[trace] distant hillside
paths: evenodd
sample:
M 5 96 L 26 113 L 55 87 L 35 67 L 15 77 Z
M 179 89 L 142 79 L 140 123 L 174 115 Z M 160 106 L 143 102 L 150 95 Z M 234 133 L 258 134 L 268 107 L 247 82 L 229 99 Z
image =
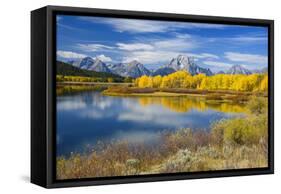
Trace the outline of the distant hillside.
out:
M 117 81 L 118 80 L 122 81 L 123 79 L 124 78 L 118 75 L 113 74 L 104 72 L 98 72 L 89 70 L 81 69 L 77 67 L 70 65 L 70 64 L 59 61 L 57 61 L 56 68 L 56 73 L 57 75 L 74 76 L 94 77 L 99 78 L 113 78 Z

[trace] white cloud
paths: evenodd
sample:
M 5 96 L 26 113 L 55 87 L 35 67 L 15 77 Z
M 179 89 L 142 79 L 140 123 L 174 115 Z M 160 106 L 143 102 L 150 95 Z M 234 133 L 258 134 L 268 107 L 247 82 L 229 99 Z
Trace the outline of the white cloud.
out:
M 230 67 L 234 65 L 234 64 L 227 63 L 215 61 L 203 61 L 204 64 L 215 67 Z
M 131 19 L 125 19 L 109 18 L 111 19 L 105 18 L 85 17 L 80 17 L 80 19 L 91 22 L 97 23 L 101 23 L 111 25 L 116 31 L 121 32 L 125 32 L 123 31 L 134 33 L 154 32 L 163 32 L 167 31 L 168 26 L 167 25 L 163 25 L 164 22 L 151 21 L 147 20 Z
M 130 44 L 124 43 L 118 43 L 115 45 L 117 45 L 119 49 L 124 50 L 130 51 L 141 50 L 151 50 L 155 48 L 153 46 L 149 44 L 139 43 L 130 43 L 132 44 L 128 43 Z
M 252 63 L 253 65 L 258 64 L 267 64 L 268 60 L 267 56 L 260 55 L 254 54 L 247 54 L 235 52 L 225 52 L 225 56 L 228 60 L 237 62 Z
M 188 52 L 201 46 L 200 40 L 198 38 L 186 33 L 175 33 L 173 38 L 169 38 L 157 37 L 149 38 L 140 36 L 132 42 L 119 42 L 114 45 L 98 44 L 78 44 L 78 48 L 85 52 L 107 52 L 116 53 L 120 57 L 122 62 L 129 62 L 133 60 L 137 60 L 144 64 L 154 64 L 158 65 L 168 63 L 171 59 L 176 57 L 180 54 L 186 55 L 197 59 L 219 59 L 219 56 L 211 53 L 196 53 L 198 54 Z M 113 61 L 113 59 L 109 58 L 104 55 L 99 58 L 105 62 Z
M 73 59 L 78 58 L 82 58 L 86 57 L 86 55 L 70 51 L 66 51 L 58 50 L 57 53 L 58 56 L 64 58 L 68 58 L 66 59 L 70 58 Z
M 189 34 L 185 33 L 181 33 L 175 32 L 172 34 L 176 34 L 174 35 L 178 38 L 186 39 L 189 38 L 189 39 L 193 38 L 193 36 Z
M 93 94 L 93 101 L 92 105 L 95 110 L 97 109 L 98 111 L 98 109 L 103 110 L 105 110 L 111 107 L 113 103 L 112 99 L 109 99 L 103 96 L 101 97 L 96 98 Z
M 157 50 L 158 49 L 164 50 L 177 51 L 190 50 L 197 47 L 197 45 L 196 41 L 188 38 L 172 38 L 174 39 L 159 40 L 154 42 L 153 44 Z
M 111 58 L 102 54 L 103 55 L 99 55 L 94 58 L 97 58 L 104 62 L 110 62 L 113 60 Z
M 235 41 L 247 43 L 252 43 L 252 42 L 254 43 L 267 41 L 269 39 L 266 37 L 262 37 L 254 36 L 250 37 L 252 36 L 241 36 L 237 37 L 229 38 L 230 40 Z
M 152 64 L 167 63 L 173 58 L 180 54 L 184 54 L 188 51 L 198 47 L 197 41 L 193 39 L 189 36 L 177 36 L 173 38 L 166 39 L 160 38 L 150 39 L 145 41 L 145 43 L 141 42 L 126 43 L 126 44 L 122 43 L 118 43 L 118 47 L 126 51 L 123 54 L 123 62 L 128 62 L 133 60 L 137 60 L 145 64 Z M 200 57 L 204 57 L 201 54 Z
M 170 51 L 157 51 L 159 52 L 151 51 L 134 51 L 127 55 L 123 58 L 123 62 L 129 62 L 133 60 L 137 60 L 145 64 L 151 64 L 164 63 L 168 63 L 171 59 L 176 57 L 180 54 L 185 55 L 189 57 L 194 57 L 196 60 L 201 59 L 218 59 L 219 57 L 215 55 L 205 53 L 201 54 L 188 53 L 184 52 Z
M 80 17 L 80 19 L 96 23 L 104 23 L 112 26 L 115 30 L 119 32 L 140 33 L 162 32 L 175 31 L 178 29 L 186 28 L 187 29 L 194 28 L 211 29 L 209 28 L 221 29 L 227 27 L 227 25 L 214 24 L 198 23 L 176 22 L 148 20 L 134 19 L 121 19 L 113 18 L 115 19 L 88 17 Z
M 138 36 L 134 41 L 128 42 L 119 42 L 114 45 L 100 44 L 78 44 L 78 48 L 86 52 L 104 52 L 115 53 L 114 57 L 117 56 L 120 58 L 118 60 L 122 62 L 129 62 L 133 60 L 137 60 L 144 64 L 153 64 L 158 65 L 168 63 L 172 58 L 176 57 L 180 54 L 186 55 L 197 59 L 220 59 L 217 55 L 210 53 L 200 53 L 196 54 L 187 52 L 202 46 L 199 38 L 198 37 L 185 33 L 180 33 L 174 32 L 172 38 L 165 38 L 157 36 L 158 37 L 148 38 L 145 36 Z M 116 61 L 116 59 L 109 59 L 105 58 L 105 60 L 112 61 Z
M 194 57 L 196 60 L 201 59 L 218 59 L 219 57 L 215 55 L 205 53 L 201 54 L 190 53 L 174 51 L 168 51 L 162 50 L 164 51 L 156 51 L 158 52 L 152 51 L 137 51 L 131 52 L 123 58 L 123 62 L 129 62 L 133 60 L 137 60 L 145 64 L 151 64 L 164 63 L 168 63 L 171 59 L 176 57 L 180 54 L 185 55 L 189 57 Z
M 93 52 L 102 50 L 111 49 L 115 48 L 107 45 L 99 44 L 77 44 L 78 48 L 86 52 Z
M 180 115 L 176 114 L 169 108 L 161 105 L 161 103 L 156 100 L 154 103 L 149 106 L 143 106 L 135 101 L 123 101 L 123 106 L 126 107 L 118 116 L 117 119 L 120 121 L 124 121 L 143 122 L 145 121 L 149 122 L 153 121 L 153 123 L 167 127 L 166 129 L 173 128 L 180 128 L 184 126 L 189 126 L 197 122 L 196 118 L 197 116 L 192 117 L 192 114 L 196 114 L 196 111 L 193 112 L 188 119 L 184 115 Z M 208 114 L 208 111 L 205 113 Z M 170 118 L 171 119 L 166 119 L 166 118 Z
M 185 24 L 187 25 L 186 28 L 194 28 L 209 29 L 223 29 L 227 27 L 230 27 L 231 25 L 213 24 L 201 23 L 188 23 L 190 24 Z
M 156 22 L 145 20 L 124 19 L 123 19 L 118 19 L 120 20 L 108 20 L 105 22 L 113 26 L 117 31 L 122 32 L 127 31 L 125 32 L 136 33 L 155 32 L 165 32 L 168 30 L 168 26 L 167 25 L 163 25 L 163 22 Z
M 216 42 L 221 44 L 238 45 L 253 45 L 262 44 L 266 45 L 268 40 L 267 36 L 259 36 L 253 35 L 243 34 L 238 36 L 222 37 L 200 37 L 201 41 L 202 40 L 206 43 L 214 43 Z
M 154 64 L 166 62 L 170 61 L 171 59 L 175 57 L 179 54 L 178 52 L 160 51 L 157 52 L 153 51 L 133 51 L 135 52 L 130 52 L 127 56 L 126 54 L 124 58 L 123 56 L 123 62 L 129 62 L 133 60 L 137 60 L 145 64 Z
M 58 110 L 67 111 L 76 110 L 80 110 L 86 108 L 87 105 L 82 101 L 77 101 L 73 102 L 75 101 L 65 100 L 67 101 L 58 101 L 57 108 Z
M 93 110 L 86 109 L 82 111 L 81 111 L 79 115 L 80 117 L 94 119 L 100 119 L 105 117 L 105 114 L 101 111 L 96 110 L 92 109 Z
M 219 56 L 209 53 L 202 53 L 198 54 L 192 53 L 183 53 L 186 55 L 190 57 L 193 57 L 198 60 L 199 59 L 219 59 Z
M 178 35 L 176 37 L 168 39 L 159 38 L 155 39 L 148 39 L 144 42 L 141 42 L 141 40 L 136 40 L 138 41 L 128 43 L 120 42 L 113 46 L 102 44 L 78 44 L 78 48 L 85 52 L 113 52 L 118 53 L 122 60 L 122 62 L 129 62 L 133 60 L 137 60 L 145 64 L 161 64 L 168 63 L 172 58 L 176 57 L 180 54 L 186 55 L 198 59 L 218 59 L 218 56 L 210 53 L 201 53 L 197 54 L 188 52 L 186 51 L 199 47 L 199 43 L 189 35 L 185 36 L 182 33 L 182 36 Z M 110 62 L 114 60 L 108 56 L 102 54 L 95 57 L 98 58 L 105 62 Z M 85 57 L 85 55 L 81 55 L 80 58 Z
M 145 64 L 151 64 L 168 63 L 171 59 L 176 57 L 180 54 L 195 58 L 196 59 L 218 59 L 220 58 L 216 55 L 209 53 L 202 53 L 198 54 L 187 52 L 185 51 L 191 49 L 192 47 L 196 47 L 196 45 L 189 44 L 183 40 L 168 40 L 164 41 L 155 42 L 150 46 L 154 48 L 155 49 L 139 50 L 131 51 L 126 53 L 123 58 L 123 62 L 129 62 L 133 60 L 137 60 Z
M 123 32 L 125 31 L 133 33 L 155 32 L 165 32 L 168 30 L 168 26 L 167 25 L 163 25 L 163 23 L 150 21 L 142 20 L 136 20 L 122 19 L 122 20 L 115 22 L 117 21 L 112 21 L 114 20 L 107 22 L 114 26 L 114 28 L 118 31 Z
M 170 38 L 166 38 L 160 37 L 154 38 L 140 37 L 136 40 L 134 42 L 128 43 L 117 43 L 117 46 L 121 49 L 132 51 L 137 50 L 153 50 L 156 52 L 160 50 L 161 51 L 165 50 L 166 51 L 184 51 L 193 49 L 198 47 L 199 43 L 196 38 L 188 34 L 178 34 L 177 32 L 176 36 Z
M 202 53 L 201 56 L 201 58 L 208 58 L 219 59 L 219 56 L 213 54 L 207 53 Z

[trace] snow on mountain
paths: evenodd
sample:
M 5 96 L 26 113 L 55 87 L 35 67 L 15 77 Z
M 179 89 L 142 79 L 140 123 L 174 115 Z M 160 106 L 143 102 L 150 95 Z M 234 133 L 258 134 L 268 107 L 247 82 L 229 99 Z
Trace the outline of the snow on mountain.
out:
M 95 71 L 98 72 L 102 72 L 111 73 L 110 69 L 108 68 L 106 64 L 99 59 L 97 58 L 94 62 L 88 69 L 89 70 Z
M 201 74 L 211 75 L 213 74 L 210 69 L 206 69 L 199 66 L 194 62 L 194 58 L 192 57 L 188 57 L 184 55 L 178 55 L 177 57 L 172 59 L 170 63 L 165 66 L 166 67 L 174 69 L 175 71 L 184 70 L 188 71 L 191 75 Z
M 80 61 L 79 68 L 84 69 L 89 69 L 95 62 L 93 58 L 89 57 L 86 57 L 84 58 Z
M 108 65 L 108 66 L 112 73 L 117 74 L 124 77 L 132 77 L 134 78 L 139 77 L 145 75 L 150 75 L 151 73 L 144 65 L 139 62 L 135 60 L 128 63 L 124 63 L 112 64 Z
M 252 72 L 244 67 L 240 65 L 233 65 L 230 69 L 226 71 L 226 74 L 234 74 L 232 75 L 237 74 L 243 74 L 247 75 L 252 74 Z
M 93 70 L 91 71 L 102 72 L 111 73 L 111 72 L 108 67 L 107 67 L 105 63 L 104 63 L 98 58 L 94 59 L 90 57 L 85 57 L 85 58 L 69 61 L 68 63 L 76 67 L 79 67 L 80 69 Z

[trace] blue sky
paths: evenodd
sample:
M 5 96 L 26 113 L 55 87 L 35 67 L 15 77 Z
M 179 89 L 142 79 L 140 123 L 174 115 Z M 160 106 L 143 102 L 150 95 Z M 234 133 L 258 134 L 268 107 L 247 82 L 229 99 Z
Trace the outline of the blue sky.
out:
M 173 22 L 149 20 L 123 19 L 98 17 L 57 15 L 57 59 L 65 61 L 82 58 L 88 56 L 95 58 L 97 57 L 107 63 L 129 62 L 136 59 L 150 69 L 155 69 L 170 62 L 172 58 L 177 57 L 180 53 L 194 58 L 197 64 L 202 67 L 209 68 L 214 72 L 221 70 L 225 70 L 236 64 L 241 65 L 249 69 L 261 69 L 267 66 L 268 53 L 267 46 L 268 30 L 264 27 L 212 24 L 207 24 L 180 22 Z

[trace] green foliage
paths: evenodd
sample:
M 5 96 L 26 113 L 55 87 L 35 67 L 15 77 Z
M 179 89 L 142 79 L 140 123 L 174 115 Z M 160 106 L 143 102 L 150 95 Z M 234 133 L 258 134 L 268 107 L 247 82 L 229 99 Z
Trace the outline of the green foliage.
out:
M 249 122 L 247 120 L 246 122 L 244 118 L 238 118 L 230 121 L 226 121 L 224 124 L 225 129 L 224 130 L 224 141 L 227 142 L 240 144 L 244 144 L 249 143 L 254 140 L 255 132 L 256 131 L 249 126 Z
M 56 67 L 57 81 L 79 81 L 77 82 L 90 81 L 88 80 L 95 82 L 97 81 L 102 82 L 107 82 L 110 77 L 110 81 L 115 82 L 123 82 L 124 78 L 120 76 L 114 74 L 102 72 L 98 72 L 87 70 L 81 69 L 73 66 L 69 64 L 63 62 L 57 61 Z
M 125 77 L 124 82 L 125 83 L 132 83 L 133 82 L 133 78 L 129 77 Z
M 265 135 L 267 131 L 267 126 L 265 120 L 260 117 L 250 117 L 249 119 L 239 118 L 228 121 L 227 120 L 225 124 L 224 122 L 225 129 L 224 134 L 224 141 L 227 142 L 235 143 L 240 144 L 257 144 Z M 263 120 L 262 122 L 260 121 Z
M 102 91 L 108 88 L 106 87 L 108 86 L 102 85 L 61 85 L 56 87 L 56 94 L 59 95 L 71 94 L 71 93 L 87 91 Z
M 261 142 L 265 142 L 267 137 L 268 126 L 267 107 L 266 98 L 260 98 L 254 97 L 248 102 L 248 106 L 250 114 L 246 117 L 240 117 L 227 120 L 222 120 L 213 124 L 211 132 L 212 132 L 212 138 L 214 142 L 218 142 L 220 146 L 224 143 L 237 144 L 241 144 L 239 145 L 246 144 L 244 145 L 253 144 L 257 144 Z
M 250 112 L 250 113 L 258 115 L 261 114 L 267 114 L 268 108 L 268 98 L 265 98 L 253 96 L 249 102 L 247 103 L 247 107 Z

